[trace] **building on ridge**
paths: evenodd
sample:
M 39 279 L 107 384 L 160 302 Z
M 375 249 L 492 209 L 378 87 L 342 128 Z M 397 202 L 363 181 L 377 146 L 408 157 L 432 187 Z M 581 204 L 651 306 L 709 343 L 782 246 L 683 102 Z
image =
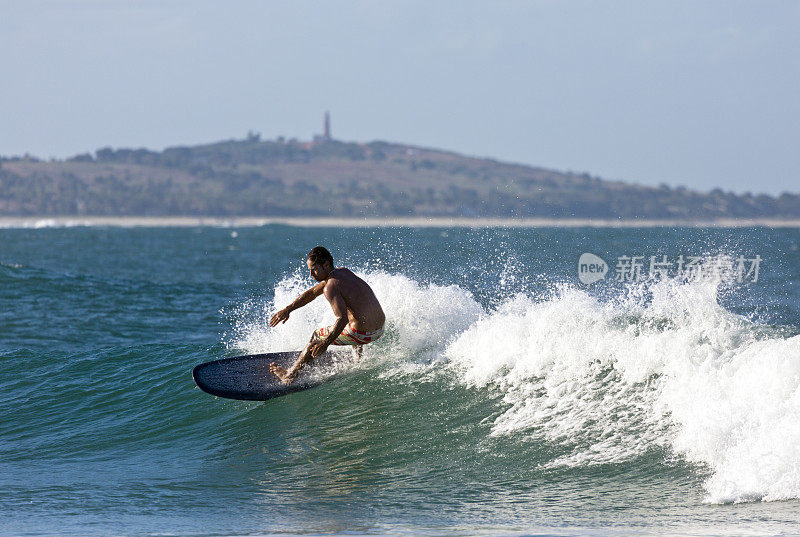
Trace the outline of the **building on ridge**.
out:
M 314 135 L 313 139 L 314 143 L 327 142 L 332 140 L 330 132 L 330 114 L 326 111 L 324 115 L 323 135 Z

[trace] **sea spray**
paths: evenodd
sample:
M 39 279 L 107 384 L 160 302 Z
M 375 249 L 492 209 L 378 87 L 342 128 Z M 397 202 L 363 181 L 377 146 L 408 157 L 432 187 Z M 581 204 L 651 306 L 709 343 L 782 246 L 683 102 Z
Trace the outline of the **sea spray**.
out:
M 786 499 L 800 497 L 800 356 L 800 335 L 788 339 L 721 307 L 718 296 L 730 285 L 724 276 L 709 279 L 649 281 L 623 286 L 610 295 L 558 284 L 544 298 L 518 293 L 487 309 L 462 287 L 423 284 L 404 275 L 369 269 L 357 273 L 371 285 L 387 313 L 386 336 L 369 348 L 373 362 L 383 361 L 379 376 L 426 375 L 449 372 L 458 384 L 487 390 L 502 401 L 501 411 L 492 416 L 491 436 L 544 441 L 555 448 L 548 467 L 574 467 L 630 461 L 649 453 L 683 457 L 709 476 L 704 482 L 709 502 Z M 313 284 L 302 271 L 278 281 L 272 299 L 247 301 L 233 315 L 233 330 L 227 337 L 230 346 L 250 353 L 302 349 L 314 328 L 333 323 L 333 315 L 323 299 L 292 313 L 288 322 L 270 329 L 268 317 Z
M 800 335 L 787 339 L 750 340 L 735 346 L 716 346 L 708 340 L 700 342 L 694 356 L 672 361 L 664 373 L 669 380 L 664 386 L 660 399 L 670 411 L 677 426 L 673 447 L 691 461 L 706 465 L 714 472 L 705 483 L 709 502 L 730 502 L 800 498 Z
M 492 435 L 530 435 L 567 448 L 564 454 L 550 465 L 580 465 L 618 462 L 643 453 L 650 447 L 664 444 L 662 421 L 652 413 L 655 401 L 654 386 L 660 382 L 652 373 L 660 367 L 660 357 L 647 352 L 655 343 L 647 336 L 631 336 L 632 327 L 611 304 L 604 304 L 581 290 L 563 288 L 555 298 L 542 302 L 523 295 L 515 297 L 468 329 L 445 350 L 450 365 L 463 383 L 502 393 L 506 410 L 494 420 Z
M 511 299 L 464 331 L 444 352 L 463 383 L 501 392 L 507 409 L 493 421 L 492 435 L 528 435 L 569 447 L 569 453 L 553 460 L 551 464 L 576 466 L 626 461 L 655 449 L 668 449 L 711 471 L 705 485 L 708 502 L 787 499 L 800 497 L 800 335 L 787 339 L 765 335 L 764 327 L 724 310 L 716 300 L 722 280 L 688 281 L 652 282 L 646 289 L 626 289 L 617 300 L 601 301 L 583 290 L 565 287 L 553 299 L 542 302 L 523 295 Z

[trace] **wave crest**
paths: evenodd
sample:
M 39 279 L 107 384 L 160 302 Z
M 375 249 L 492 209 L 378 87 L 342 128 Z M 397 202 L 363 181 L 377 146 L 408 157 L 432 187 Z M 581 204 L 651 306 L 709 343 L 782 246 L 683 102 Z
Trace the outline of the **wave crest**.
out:
M 486 412 L 493 419 L 490 436 L 541 440 L 557 448 L 547 467 L 573 467 L 630 461 L 650 453 L 681 457 L 698 466 L 707 477 L 704 483 L 709 503 L 800 498 L 800 336 L 791 337 L 727 311 L 718 301 L 724 280 L 660 281 L 627 287 L 610 298 L 601 298 L 585 290 L 561 285 L 546 300 L 520 293 L 487 310 L 462 287 L 422 284 L 402 275 L 369 270 L 359 274 L 373 287 L 387 314 L 387 334 L 369 349 L 386 364 L 384 378 L 397 374 L 447 374 L 457 385 L 489 392 L 502 406 Z M 269 315 L 308 287 L 308 281 L 298 273 L 279 282 L 270 301 L 245 303 L 237 312 L 229 345 L 255 353 L 302 348 L 315 327 L 333 323 L 329 306 L 321 300 L 293 313 L 286 325 L 268 328 Z

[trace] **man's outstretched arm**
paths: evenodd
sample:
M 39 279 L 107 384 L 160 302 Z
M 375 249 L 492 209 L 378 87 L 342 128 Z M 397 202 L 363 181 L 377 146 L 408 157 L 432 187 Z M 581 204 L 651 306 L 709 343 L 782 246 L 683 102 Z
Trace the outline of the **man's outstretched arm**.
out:
M 300 308 L 306 305 L 322 294 L 323 294 L 326 282 L 324 280 L 303 293 L 289 305 L 275 314 L 270 320 L 270 326 L 273 327 L 279 323 L 288 320 L 290 312 Z

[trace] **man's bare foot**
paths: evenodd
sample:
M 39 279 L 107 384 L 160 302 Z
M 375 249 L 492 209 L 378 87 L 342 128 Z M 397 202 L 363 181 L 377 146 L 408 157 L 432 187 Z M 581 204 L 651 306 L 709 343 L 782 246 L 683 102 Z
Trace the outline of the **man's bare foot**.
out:
M 283 367 L 276 365 L 274 362 L 270 364 L 270 370 L 280 381 L 286 385 L 289 385 L 294 379 L 294 375 L 292 375 Z

